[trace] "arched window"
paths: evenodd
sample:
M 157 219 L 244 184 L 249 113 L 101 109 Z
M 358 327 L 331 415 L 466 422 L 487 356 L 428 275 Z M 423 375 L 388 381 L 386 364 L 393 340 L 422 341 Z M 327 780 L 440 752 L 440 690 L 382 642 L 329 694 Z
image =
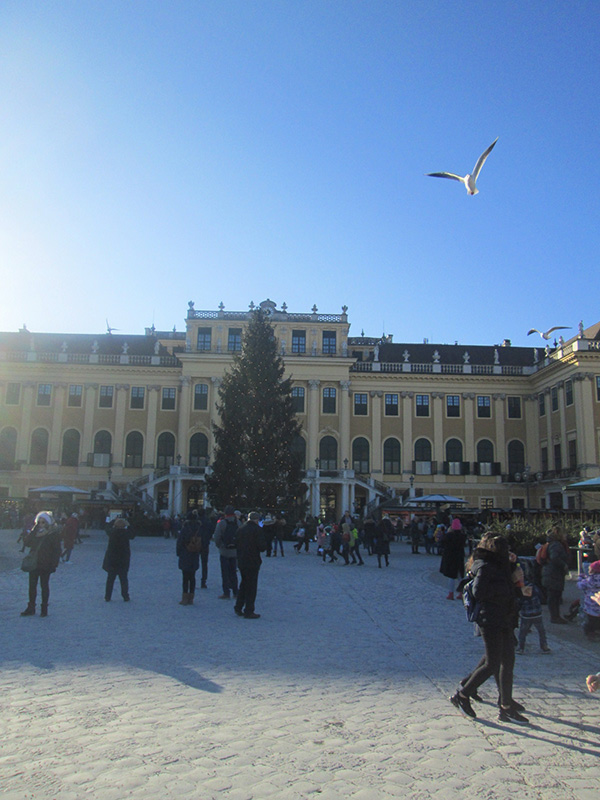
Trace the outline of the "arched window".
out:
M 99 430 L 94 437 L 94 447 L 92 457 L 91 465 L 95 467 L 111 467 L 112 434 L 105 430 Z
M 431 443 L 426 438 L 420 438 L 415 442 L 414 451 L 414 461 L 413 470 L 416 475 L 423 475 L 432 474 L 432 454 Z
M 30 459 L 30 464 L 35 465 L 46 465 L 47 460 L 49 436 L 47 431 L 43 428 L 39 428 L 35 430 L 34 429 L 31 440 Z
M 61 466 L 77 467 L 79 463 L 80 439 L 80 433 L 75 429 L 69 429 L 63 434 L 62 445 Z
M 384 443 L 383 451 L 384 469 L 384 473 L 389 474 L 401 474 L 401 449 L 400 442 L 394 438 L 388 438 Z
M 141 468 L 143 461 L 143 450 L 144 442 L 143 435 L 137 431 L 132 431 L 127 435 L 125 445 L 125 468 Z
M 363 437 L 359 437 L 352 443 L 352 463 L 354 471 L 361 473 L 369 473 L 369 442 Z
M 326 436 L 321 439 L 319 447 L 319 465 L 321 470 L 337 470 L 337 442 L 333 436 Z
M 525 466 L 525 452 L 523 443 L 518 440 L 512 440 L 508 445 L 507 451 L 508 457 L 508 471 L 511 476 L 518 472 L 522 472 Z
M 292 455 L 297 461 L 301 470 L 306 470 L 306 441 L 302 436 L 298 435 L 294 439 L 291 446 Z
M 157 443 L 157 461 L 156 465 L 158 469 L 162 469 L 167 468 L 174 464 L 175 454 L 175 438 L 173 434 L 169 432 L 164 432 L 159 435 Z
M 494 474 L 494 468 L 493 464 L 494 460 L 494 448 L 493 444 L 490 440 L 482 439 L 477 444 L 476 452 L 478 473 L 480 475 L 490 475 Z
M 455 438 L 447 440 L 446 449 L 445 474 L 454 475 L 459 475 L 463 473 L 463 446 L 461 441 Z
M 189 461 L 189 467 L 205 467 L 208 463 L 208 440 L 205 434 L 201 433 L 196 433 L 190 438 Z
M 7 470 L 13 469 L 15 465 L 17 437 L 17 431 L 11 427 L 5 427 L 0 433 L 0 469 Z

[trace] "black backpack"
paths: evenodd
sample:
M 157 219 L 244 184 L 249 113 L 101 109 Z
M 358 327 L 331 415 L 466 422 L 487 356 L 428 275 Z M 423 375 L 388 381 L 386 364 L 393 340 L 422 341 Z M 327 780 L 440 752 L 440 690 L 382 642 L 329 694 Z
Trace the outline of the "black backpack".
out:
M 462 598 L 468 622 L 477 622 L 481 609 L 481 604 L 475 598 L 473 592 L 474 577 L 466 582 L 462 588 Z
M 233 520 L 227 520 L 222 536 L 223 547 L 226 549 L 236 549 L 236 536 L 238 529 L 237 521 Z

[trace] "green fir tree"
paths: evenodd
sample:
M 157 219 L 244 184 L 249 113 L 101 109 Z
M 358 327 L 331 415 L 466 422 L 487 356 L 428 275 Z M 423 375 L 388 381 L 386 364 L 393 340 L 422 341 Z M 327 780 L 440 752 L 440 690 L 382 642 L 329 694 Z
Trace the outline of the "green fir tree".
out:
M 306 490 L 300 479 L 300 465 L 292 450 L 292 444 L 301 430 L 292 407 L 291 392 L 291 378 L 284 378 L 285 365 L 277 352 L 277 342 L 271 325 L 262 311 L 258 310 L 253 313 L 244 336 L 241 353 L 235 354 L 232 368 L 225 376 L 220 387 L 217 407 L 220 417 L 219 424 L 214 424 L 215 453 L 212 465 L 213 471 L 207 482 L 210 497 L 215 506 L 222 509 L 228 502 L 243 509 L 254 508 L 271 509 L 290 508 Z

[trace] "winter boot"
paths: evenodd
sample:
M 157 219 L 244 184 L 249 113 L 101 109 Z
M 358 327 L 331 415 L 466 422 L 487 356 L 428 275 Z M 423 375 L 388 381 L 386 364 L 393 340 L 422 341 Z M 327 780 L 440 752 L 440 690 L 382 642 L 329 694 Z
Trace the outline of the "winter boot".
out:
M 195 593 L 191 592 L 193 593 L 188 593 L 188 600 L 187 605 L 193 605 L 194 597 Z
M 40 616 L 43 617 L 47 617 L 48 615 L 48 604 L 43 604 L 41 605 L 41 609 Z
M 184 606 L 189 604 L 188 597 L 189 597 L 188 593 L 184 592 L 183 594 L 182 592 L 182 598 L 179 604 Z
M 451 592 L 449 592 L 446 598 L 448 600 L 454 600 L 454 594 L 451 590 Z
M 21 611 L 21 616 L 28 616 L 35 615 L 35 603 L 34 603 L 29 602 L 27 607 L 22 613 Z

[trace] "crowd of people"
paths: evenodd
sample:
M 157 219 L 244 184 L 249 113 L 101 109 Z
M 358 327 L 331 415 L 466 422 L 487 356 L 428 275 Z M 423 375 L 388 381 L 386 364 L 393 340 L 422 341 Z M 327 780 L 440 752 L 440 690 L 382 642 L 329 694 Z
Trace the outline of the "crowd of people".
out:
M 385 513 L 378 522 L 370 516 L 362 521 L 346 511 L 338 523 L 327 524 L 316 518 L 313 534 L 306 519 L 297 521 L 292 537 L 295 554 L 309 553 L 312 541 L 322 562 L 365 565 L 361 552 L 376 557 L 378 568 L 390 565 L 390 542 L 406 536 L 415 554 L 431 528 L 431 540 L 440 556 L 440 571 L 448 580 L 448 600 L 467 598 L 474 608 L 471 617 L 485 650 L 477 666 L 460 681 L 457 691 L 449 700 L 469 717 L 477 717 L 471 701 L 480 701 L 478 688 L 493 675 L 498 688 L 499 721 L 527 723 L 525 707 L 512 696 L 515 655 L 524 653 L 528 634 L 535 626 L 542 654 L 550 653 L 542 615 L 542 602 L 547 601 L 551 624 L 565 624 L 567 620 L 560 613 L 566 576 L 569 571 L 569 550 L 564 533 L 558 525 L 548 530 L 545 543 L 539 542 L 534 565 L 511 552 L 508 537 L 485 531 L 464 563 L 469 539 L 461 521 L 457 516 L 444 523 L 414 519 L 408 527 L 397 527 Z M 169 525 L 169 536 L 176 534 L 176 553 L 182 577 L 182 605 L 193 605 L 196 589 L 196 573 L 201 569 L 200 588 L 207 589 L 209 550 L 212 541 L 219 554 L 222 600 L 234 599 L 234 613 L 247 619 L 260 619 L 255 607 L 262 557 L 284 557 L 285 517 L 251 511 L 246 517 L 229 504 L 221 514 L 208 514 L 202 509 L 190 511 L 179 526 Z M 50 578 L 61 562 L 69 564 L 75 543 L 80 540 L 77 513 L 56 521 L 50 511 L 39 512 L 19 538 L 28 550 L 21 567 L 29 575 L 28 604 L 21 616 L 35 615 L 38 585 L 41 593 L 41 617 L 47 617 L 50 592 Z M 102 566 L 106 574 L 105 601 L 110 602 L 117 577 L 124 602 L 129 600 L 130 541 L 136 536 L 127 519 L 119 517 L 106 524 L 107 544 Z M 600 557 L 585 566 L 578 579 L 582 600 L 583 632 L 591 640 L 600 641 Z M 586 677 L 588 691 L 600 689 L 600 673 Z M 600 545 L 600 535 L 591 546 Z

